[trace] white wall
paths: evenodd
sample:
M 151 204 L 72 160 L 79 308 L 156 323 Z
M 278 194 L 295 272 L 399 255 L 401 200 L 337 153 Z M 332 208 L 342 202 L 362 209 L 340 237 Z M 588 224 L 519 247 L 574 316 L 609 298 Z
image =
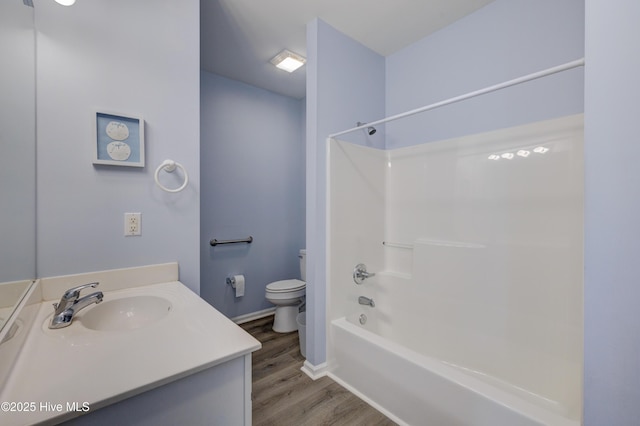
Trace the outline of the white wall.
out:
M 38 169 L 37 194 L 38 276 L 51 276 L 172 261 L 179 261 L 181 280 L 194 291 L 199 292 L 199 4 L 196 0 L 181 1 L 117 0 L 78 1 L 73 7 L 62 7 L 51 1 L 35 1 L 38 51 L 37 96 Z M 146 165 L 145 169 L 92 165 L 93 138 L 92 111 L 98 109 L 143 116 L 146 122 Z M 189 172 L 190 182 L 185 190 L 176 194 L 165 193 L 155 186 L 153 176 L 156 167 L 167 157 L 183 164 Z M 142 236 L 124 238 L 123 212 L 142 212 Z
M 316 367 L 326 360 L 325 324 L 326 316 L 326 176 L 326 138 L 329 134 L 354 127 L 357 121 L 370 121 L 384 116 L 384 58 L 341 33 L 319 19 L 315 19 L 307 25 L 307 102 L 306 153 L 307 157 L 306 206 L 307 215 L 306 230 L 307 254 L 307 360 Z M 368 137 L 363 130 L 347 140 L 365 145 L 380 147 L 384 146 L 383 129 L 379 129 L 373 137 Z
M 639 318 L 640 294 L 640 264 L 637 259 L 640 249 L 638 212 L 640 208 L 640 170 L 637 164 L 640 153 L 638 141 L 638 118 L 640 114 L 638 74 L 640 67 L 640 57 L 637 53 L 637 42 L 640 38 L 640 3 L 635 0 L 586 1 L 585 143 L 585 372 L 585 398 L 584 422 L 586 426 L 638 424 L 640 416 L 640 361 L 640 322 Z
M 386 58 L 386 115 L 389 116 L 443 100 L 580 58 L 584 56 L 584 0 L 496 0 L 483 8 Z M 583 112 L 583 70 L 579 68 L 428 112 L 387 124 L 386 148 L 395 148 L 486 131 Z
M 358 296 L 370 296 L 371 288 L 376 286 L 378 279 L 367 279 L 363 285 L 357 285 L 352 278 L 354 267 L 360 263 L 365 263 L 369 272 L 378 273 L 384 269 L 383 249 L 382 242 L 385 238 L 387 163 L 388 156 L 386 151 L 357 145 L 336 140 L 331 140 L 329 158 L 329 223 L 328 260 L 329 264 L 328 299 L 328 321 L 349 315 L 361 310 L 358 304 Z M 331 357 L 331 347 L 329 351 Z

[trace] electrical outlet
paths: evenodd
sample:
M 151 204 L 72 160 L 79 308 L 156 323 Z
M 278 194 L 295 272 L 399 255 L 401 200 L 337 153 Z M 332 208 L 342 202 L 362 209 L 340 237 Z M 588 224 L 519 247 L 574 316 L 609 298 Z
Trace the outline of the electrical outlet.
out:
M 141 236 L 141 213 L 124 213 L 124 236 Z

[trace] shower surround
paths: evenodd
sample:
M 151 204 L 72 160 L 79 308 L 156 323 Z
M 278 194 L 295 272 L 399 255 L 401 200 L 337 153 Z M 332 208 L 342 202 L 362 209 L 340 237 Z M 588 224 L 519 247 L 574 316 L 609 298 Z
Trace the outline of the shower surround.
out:
M 427 418 L 435 424 L 460 425 L 579 425 L 582 411 L 583 271 L 583 115 L 577 115 L 449 140 L 384 151 L 330 139 L 328 174 L 328 369 L 331 376 L 401 424 L 419 424 Z M 364 262 L 375 275 L 357 286 L 352 278 L 354 265 Z M 375 300 L 375 308 L 358 304 L 359 295 Z

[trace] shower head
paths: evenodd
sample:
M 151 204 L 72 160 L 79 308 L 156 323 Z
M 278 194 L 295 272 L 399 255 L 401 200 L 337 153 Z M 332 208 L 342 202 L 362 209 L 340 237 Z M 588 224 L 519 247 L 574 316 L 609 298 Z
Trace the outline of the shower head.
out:
M 366 130 L 369 135 L 374 135 L 376 132 L 377 131 L 375 127 L 371 126 L 368 126 Z M 357 126 L 359 127 L 364 125 L 367 123 L 361 122 L 357 122 Z

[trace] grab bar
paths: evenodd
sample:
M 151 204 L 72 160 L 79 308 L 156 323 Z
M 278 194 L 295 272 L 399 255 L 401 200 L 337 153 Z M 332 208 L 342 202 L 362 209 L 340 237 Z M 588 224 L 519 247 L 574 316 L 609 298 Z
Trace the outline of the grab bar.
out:
M 224 240 L 211 239 L 210 241 L 210 245 L 212 246 L 228 244 L 241 243 L 252 243 L 254 237 L 250 236 L 249 237 L 244 239 Z

